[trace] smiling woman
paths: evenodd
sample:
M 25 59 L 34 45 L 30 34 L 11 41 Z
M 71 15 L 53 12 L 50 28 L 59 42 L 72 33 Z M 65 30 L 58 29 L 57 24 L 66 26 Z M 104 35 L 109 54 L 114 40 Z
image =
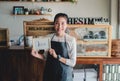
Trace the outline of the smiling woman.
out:
M 73 67 L 75 66 L 76 62 L 76 39 L 72 36 L 70 36 L 70 35 L 66 33 L 66 30 L 68 22 L 68 18 L 67 14 L 61 13 L 59 13 L 55 15 L 54 22 L 54 26 L 55 32 L 51 35 L 50 40 L 51 44 L 51 48 L 48 51 L 47 56 L 43 56 L 45 55 L 39 53 L 38 51 L 33 48 L 31 52 L 32 56 L 36 57 L 43 60 L 46 59 L 46 63 L 44 71 L 43 80 L 44 81 L 73 81 Z M 46 57 L 48 58 L 45 58 Z

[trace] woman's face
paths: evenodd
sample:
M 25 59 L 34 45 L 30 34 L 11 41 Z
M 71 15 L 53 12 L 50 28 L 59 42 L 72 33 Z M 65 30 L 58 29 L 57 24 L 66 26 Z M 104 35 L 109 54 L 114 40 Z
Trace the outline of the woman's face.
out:
M 66 18 L 62 17 L 60 17 L 56 19 L 55 24 L 55 29 L 58 36 L 60 36 L 64 35 L 65 31 L 67 27 L 67 22 Z

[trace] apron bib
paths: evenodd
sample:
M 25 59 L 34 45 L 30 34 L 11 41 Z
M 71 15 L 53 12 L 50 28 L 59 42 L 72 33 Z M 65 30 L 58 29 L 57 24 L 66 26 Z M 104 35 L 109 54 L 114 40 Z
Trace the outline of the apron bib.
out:
M 73 68 L 69 66 L 62 63 L 56 59 L 54 58 L 49 54 L 48 54 L 45 68 L 43 77 L 43 81 L 73 81 L 72 75 L 73 69 Z M 68 56 L 68 52 L 66 43 L 66 39 L 65 42 L 61 42 L 51 41 L 51 48 L 55 50 L 56 54 L 58 54 L 65 58 L 70 58 Z M 53 35 L 52 39 L 54 37 Z

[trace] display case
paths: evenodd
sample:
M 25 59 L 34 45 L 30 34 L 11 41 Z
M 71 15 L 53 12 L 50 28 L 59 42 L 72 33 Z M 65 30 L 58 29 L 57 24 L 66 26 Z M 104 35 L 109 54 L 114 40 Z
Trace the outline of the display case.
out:
M 109 25 L 69 25 L 70 33 L 70 35 L 74 36 L 77 40 L 77 56 L 80 57 L 110 57 L 111 55 L 111 26 Z
M 9 32 L 7 28 L 0 28 L 0 48 L 4 47 L 8 47 L 9 45 L 9 35 L 8 37 L 9 33 Z
M 80 57 L 110 57 L 111 55 L 111 27 L 110 25 L 88 25 L 72 24 L 68 24 L 68 29 L 70 30 L 69 33 L 70 35 L 75 37 L 77 41 L 77 56 Z M 25 37 L 30 36 L 42 36 L 47 35 L 54 32 L 54 28 L 53 21 L 50 21 L 46 19 L 42 19 L 38 20 L 30 21 L 25 21 L 24 24 L 24 33 Z M 27 46 L 26 43 L 25 41 L 25 46 Z

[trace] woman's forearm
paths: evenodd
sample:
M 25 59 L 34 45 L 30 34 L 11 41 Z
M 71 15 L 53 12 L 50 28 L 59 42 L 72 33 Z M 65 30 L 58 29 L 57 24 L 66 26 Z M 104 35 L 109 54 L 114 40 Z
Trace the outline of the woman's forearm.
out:
M 59 61 L 65 64 L 66 64 L 66 59 L 62 57 L 59 59 L 58 58 Z
M 74 67 L 76 63 L 76 59 L 71 58 L 73 59 L 69 59 L 61 57 L 62 58 L 58 59 L 59 61 L 69 66 Z

